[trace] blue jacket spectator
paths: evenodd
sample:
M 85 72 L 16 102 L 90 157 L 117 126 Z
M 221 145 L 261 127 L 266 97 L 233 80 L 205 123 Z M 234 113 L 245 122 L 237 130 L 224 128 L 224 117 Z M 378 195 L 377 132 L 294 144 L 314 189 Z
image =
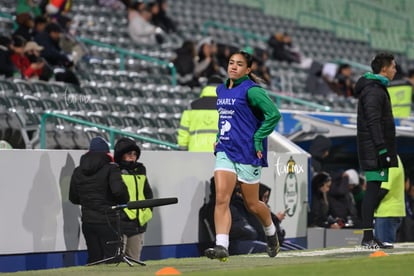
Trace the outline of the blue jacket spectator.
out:
M 73 65 L 67 54 L 62 51 L 59 45 L 60 36 L 62 32 L 61 28 L 58 24 L 54 23 L 49 23 L 45 28 L 44 32 L 39 33 L 33 38 L 39 45 L 45 47 L 41 53 L 42 57 L 44 57 L 50 65 L 55 66 L 60 66 L 69 67 Z

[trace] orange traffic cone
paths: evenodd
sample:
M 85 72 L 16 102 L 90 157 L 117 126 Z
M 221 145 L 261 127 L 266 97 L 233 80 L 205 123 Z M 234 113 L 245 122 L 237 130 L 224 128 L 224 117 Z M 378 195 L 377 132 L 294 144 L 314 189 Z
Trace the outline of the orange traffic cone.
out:
M 181 272 L 176 269 L 177 268 L 171 267 L 165 267 L 161 269 L 156 272 L 155 275 L 181 275 Z
M 374 252 L 369 255 L 369 257 L 380 257 L 387 256 L 389 255 L 384 252 L 385 251 L 380 250 L 378 250 Z

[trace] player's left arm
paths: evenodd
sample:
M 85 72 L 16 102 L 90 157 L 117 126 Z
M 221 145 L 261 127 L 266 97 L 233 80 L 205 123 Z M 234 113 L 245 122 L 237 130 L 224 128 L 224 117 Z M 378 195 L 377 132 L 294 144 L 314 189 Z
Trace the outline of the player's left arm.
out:
M 261 125 L 254 135 L 254 139 L 256 151 L 263 151 L 262 141 L 273 132 L 277 124 L 281 118 L 281 114 L 275 104 L 270 98 L 265 90 L 259 87 L 253 87 L 248 90 L 247 97 L 248 101 L 254 113 L 256 111 L 262 114 L 254 114 L 257 116 L 261 116 L 263 120 Z

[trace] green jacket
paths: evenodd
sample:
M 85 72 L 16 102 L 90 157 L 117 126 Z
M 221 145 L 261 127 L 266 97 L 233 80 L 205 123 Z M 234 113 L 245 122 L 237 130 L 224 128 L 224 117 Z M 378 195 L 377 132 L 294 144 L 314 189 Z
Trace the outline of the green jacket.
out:
M 42 13 L 40 7 L 36 4 L 32 6 L 30 5 L 29 4 L 27 0 L 18 0 L 16 8 L 16 14 L 18 15 L 22 13 L 31 13 L 33 16 L 34 17 L 42 15 Z

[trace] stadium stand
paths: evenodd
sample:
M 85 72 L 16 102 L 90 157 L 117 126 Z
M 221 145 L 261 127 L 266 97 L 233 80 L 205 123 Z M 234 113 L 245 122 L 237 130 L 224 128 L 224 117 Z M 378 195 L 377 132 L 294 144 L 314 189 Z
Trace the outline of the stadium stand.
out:
M 404 1 L 337 1 L 303 1 L 175 0 L 169 4 L 169 14 L 178 24 L 179 32 L 168 36 L 166 43 L 151 46 L 132 43 L 127 31 L 126 10 L 98 6 L 94 0 L 80 0 L 74 3 L 70 14 L 76 23 L 76 33 L 88 50 L 87 56 L 76 65 L 76 73 L 81 82 L 81 87 L 55 82 L 30 81 L 17 79 L 0 79 L 0 108 L 2 120 L 1 139 L 8 140 L 14 148 L 24 148 L 39 147 L 38 134 L 40 119 L 43 112 L 57 112 L 108 126 L 112 126 L 138 134 L 176 144 L 175 134 L 181 113 L 199 93 L 200 88 L 174 85 L 171 69 L 168 65 L 174 56 L 174 51 L 186 39 L 197 41 L 208 35 L 223 43 L 237 44 L 238 49 L 248 45 L 254 48 L 264 49 L 268 36 L 277 31 L 288 32 L 305 56 L 322 64 L 328 62 L 348 61 L 354 64 L 355 74 L 362 72 L 379 47 L 394 50 L 400 64 L 405 68 L 413 67 L 414 62 L 402 46 L 394 48 L 373 39 L 381 33 L 375 31 L 375 16 L 383 14 L 383 9 L 394 9 L 404 18 L 413 8 Z M 297 65 L 273 60 L 267 62 L 272 77 L 278 85 L 272 87 L 275 92 L 274 96 L 281 95 L 330 107 L 335 112 L 353 113 L 356 109 L 356 99 L 339 97 L 335 94 L 325 97 L 315 95 L 306 90 L 305 83 L 310 70 Z M 87 148 L 89 137 L 96 132 L 108 137 L 105 132 L 56 119 L 49 118 L 47 125 L 48 139 L 47 148 Z M 13 17 L 15 6 L 14 1 L 1 0 L 0 30 L 4 33 L 11 33 L 14 25 Z M 381 24 L 394 26 L 383 34 L 388 39 L 394 33 L 393 41 L 401 41 L 401 35 L 408 33 L 403 19 L 390 16 Z M 278 103 L 281 109 L 292 110 L 298 109 L 312 111 L 314 107 L 304 105 L 284 97 Z M 369 28 L 373 40 L 369 41 L 359 32 L 357 28 Z M 169 149 L 149 143 L 142 143 L 146 149 Z M 371 10 L 372 16 L 361 16 L 364 9 L 375 6 Z M 129 51 L 135 53 L 144 59 L 129 55 Z M 354 14 L 354 6 L 362 8 Z M 342 27 L 332 30 L 334 24 Z M 110 47 L 102 47 L 102 42 Z

